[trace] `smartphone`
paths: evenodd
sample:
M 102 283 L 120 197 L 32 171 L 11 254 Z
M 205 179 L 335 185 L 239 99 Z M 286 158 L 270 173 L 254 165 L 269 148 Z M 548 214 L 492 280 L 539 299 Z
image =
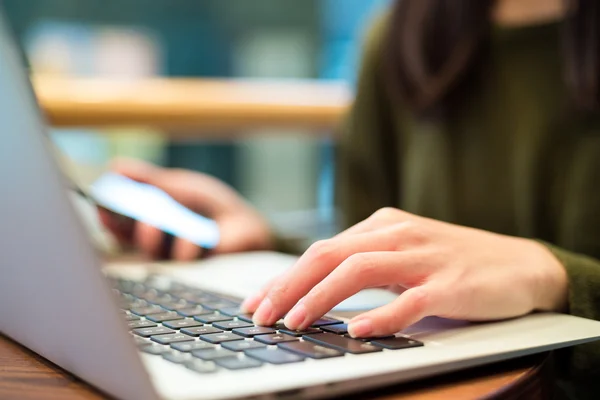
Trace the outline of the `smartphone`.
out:
M 113 173 L 105 173 L 88 188 L 86 195 L 99 206 L 118 214 L 150 225 L 172 236 L 183 238 L 205 249 L 213 249 L 218 245 L 220 237 L 219 227 L 215 221 L 198 214 L 179 203 L 166 193 L 154 186 L 138 182 L 121 175 Z

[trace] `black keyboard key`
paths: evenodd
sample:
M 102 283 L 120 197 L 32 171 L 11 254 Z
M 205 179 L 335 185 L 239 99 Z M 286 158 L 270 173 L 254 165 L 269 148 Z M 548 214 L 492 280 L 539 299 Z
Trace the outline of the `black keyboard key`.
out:
M 188 361 L 184 364 L 187 368 L 193 371 L 200 373 L 215 373 L 218 369 L 214 363 L 206 362 L 199 359 L 193 359 Z
M 330 333 L 323 333 L 303 336 L 304 340 L 319 344 L 323 346 L 333 348 L 340 351 L 355 354 L 370 353 L 380 351 L 383 349 L 361 341 Z
M 315 359 L 320 359 L 336 357 L 342 356 L 345 354 L 338 350 L 326 347 L 313 343 L 306 341 L 299 341 L 295 342 L 281 343 L 277 346 L 283 349 L 307 357 Z
M 136 315 L 128 313 L 126 313 L 125 316 L 125 320 L 128 321 L 135 321 L 140 320 L 140 317 Z
M 180 320 L 167 321 L 163 323 L 163 325 L 169 328 L 174 329 L 178 329 L 194 327 L 203 326 L 203 324 L 199 322 L 192 319 L 178 319 Z
M 312 327 L 319 327 L 323 326 L 336 324 L 343 323 L 343 321 L 342 321 L 327 317 L 322 317 L 322 318 L 314 322 L 311 326 Z
M 159 322 L 175 320 L 181 319 L 181 315 L 175 312 L 171 311 L 167 312 L 165 312 L 157 314 L 154 314 L 146 316 L 147 319 L 155 322 Z
M 218 333 L 222 332 L 222 330 L 209 326 L 201 326 L 199 327 L 185 328 L 181 329 L 181 333 L 192 336 L 198 336 L 207 334 Z
M 240 340 L 244 338 L 231 332 L 222 332 L 220 333 L 216 333 L 204 335 L 200 336 L 200 339 L 213 344 L 219 344 L 224 342 Z
M 236 316 L 241 313 L 240 308 L 238 307 L 227 307 L 229 308 L 224 308 L 218 309 L 219 312 L 224 315 L 231 316 Z
M 348 334 L 343 335 L 348 338 L 349 338 L 365 342 L 369 342 L 371 341 L 385 339 L 390 339 L 395 337 L 392 335 L 375 337 L 359 338 L 353 338 Z
M 157 305 L 165 309 L 170 311 L 174 311 L 188 308 L 192 305 L 184 301 L 183 302 L 169 301 L 162 301 L 164 302 L 154 303 Z
M 131 329 L 142 328 L 156 327 L 158 325 L 157 324 L 151 321 L 145 320 L 137 320 L 135 321 L 131 321 L 127 323 L 129 328 Z
M 347 324 L 343 323 L 342 324 L 338 324 L 323 326 L 320 329 L 323 331 L 329 332 L 337 334 L 345 334 L 348 332 L 347 329 Z
M 165 327 L 159 326 L 160 327 L 146 328 L 142 328 L 134 329 L 132 332 L 140 336 L 147 337 L 164 334 L 172 334 L 176 333 L 176 332 L 172 330 Z
M 165 310 L 163 308 L 156 306 L 144 306 L 140 307 L 134 307 L 130 309 L 130 312 L 137 315 L 142 316 L 150 315 L 153 314 L 164 313 Z
M 275 334 L 259 335 L 254 337 L 254 340 L 270 345 L 275 345 L 279 343 L 294 341 L 298 341 L 299 338 L 289 335 L 279 333 Z
M 226 349 L 238 352 L 256 348 L 265 348 L 268 346 L 265 344 L 254 341 L 248 340 L 242 340 L 238 341 L 225 342 L 220 345 Z
M 196 341 L 192 342 L 183 342 L 175 343 L 171 344 L 171 348 L 183 352 L 190 352 L 196 350 L 210 349 L 215 348 L 215 345 L 210 344 L 206 342 L 200 341 Z
M 236 370 L 254 368 L 262 366 L 262 363 L 258 360 L 247 357 L 240 358 L 236 357 L 228 357 L 224 358 L 219 358 L 215 360 L 215 363 L 220 366 L 230 370 Z
M 422 342 L 413 339 L 402 337 L 394 337 L 394 338 L 371 340 L 372 345 L 389 349 L 393 350 L 410 348 L 423 346 Z
M 166 352 L 170 351 L 169 347 L 158 344 L 148 344 L 150 345 L 142 346 L 141 345 L 140 350 L 146 353 L 154 355 L 161 355 Z
M 193 318 L 200 322 L 209 324 L 212 323 L 217 322 L 228 321 L 233 320 L 233 317 L 227 316 L 220 314 L 213 313 L 213 314 L 202 315 L 196 316 Z
M 213 323 L 213 326 L 219 329 L 226 330 L 232 330 L 238 328 L 244 328 L 253 327 L 254 325 L 250 323 L 243 321 L 238 320 L 234 320 L 232 321 L 228 321 Z
M 322 330 L 315 328 L 308 328 L 304 330 L 299 331 L 295 330 L 290 330 L 286 328 L 287 329 L 280 329 L 279 332 L 293 336 L 300 337 L 304 335 L 314 334 L 318 333 L 322 333 Z
M 274 364 L 285 364 L 304 361 L 306 359 L 303 356 L 282 350 L 277 348 L 275 349 L 264 348 L 262 349 L 256 349 L 246 350 L 245 353 L 248 356 L 267 363 Z
M 252 318 L 252 314 L 244 313 L 246 314 L 241 314 L 237 315 L 237 318 L 243 321 L 245 321 L 251 323 L 253 322 Z
M 172 350 L 170 351 L 164 352 L 162 355 L 163 358 L 171 362 L 178 364 L 183 364 L 188 361 L 192 359 L 191 355 L 192 354 L 179 352 L 179 351 Z
M 273 334 L 276 333 L 276 330 L 272 328 L 268 327 L 251 326 L 251 327 L 242 328 L 236 329 L 233 330 L 233 332 L 239 335 L 249 338 L 253 337 L 257 335 L 269 334 Z
M 270 327 L 276 330 L 287 329 L 287 328 L 283 322 L 278 322 L 271 326 Z
M 236 356 L 235 352 L 226 349 L 220 348 L 214 348 L 210 349 L 199 350 L 193 351 L 192 354 L 194 357 L 199 358 L 206 361 L 211 361 L 220 358 Z
M 178 333 L 174 333 L 176 334 L 171 334 L 152 336 L 150 340 L 154 341 L 158 343 L 167 345 L 172 343 L 179 342 L 193 341 L 195 339 L 192 337 L 184 334 Z
M 208 310 L 200 306 L 196 306 L 194 307 L 190 307 L 177 310 L 175 311 L 179 314 L 185 317 L 190 317 L 209 314 L 213 314 L 213 310 Z

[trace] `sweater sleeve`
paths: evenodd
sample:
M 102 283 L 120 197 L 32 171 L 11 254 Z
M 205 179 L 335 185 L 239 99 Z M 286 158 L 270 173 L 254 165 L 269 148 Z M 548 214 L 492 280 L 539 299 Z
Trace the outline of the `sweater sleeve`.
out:
M 591 127 L 582 129 L 581 133 L 572 138 L 572 146 L 563 152 L 568 154 L 562 161 L 559 156 L 555 160 L 563 172 L 563 177 L 554 186 L 554 203 L 553 214 L 557 223 L 552 244 L 546 243 L 548 247 L 565 267 L 568 279 L 568 313 L 572 315 L 600 321 L 600 140 L 600 130 Z M 558 353 L 561 359 L 557 365 L 563 369 L 562 374 L 572 383 L 574 390 L 593 387 L 600 390 L 600 383 L 597 378 L 600 373 L 600 340 L 564 350 Z

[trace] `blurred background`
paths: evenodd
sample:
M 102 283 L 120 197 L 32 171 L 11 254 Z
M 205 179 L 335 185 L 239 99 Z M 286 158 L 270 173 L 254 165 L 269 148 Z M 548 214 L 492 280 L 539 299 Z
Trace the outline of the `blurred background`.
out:
M 351 92 L 356 76 L 362 35 L 370 21 L 390 0 L 199 0 L 119 0 L 4 0 L 4 7 L 26 53 L 33 73 L 48 76 L 75 77 L 104 77 L 117 80 L 138 80 L 156 76 L 206 78 L 244 78 L 333 81 L 347 85 Z M 117 156 L 137 157 L 165 166 L 185 168 L 212 174 L 231 184 L 264 213 L 284 235 L 313 239 L 330 235 L 334 231 L 335 213 L 333 205 L 333 132 L 309 132 L 305 129 L 249 128 L 250 132 L 224 137 L 203 133 L 178 139 L 155 126 L 129 126 L 53 128 L 51 134 L 54 143 L 80 168 L 104 168 L 109 160 Z

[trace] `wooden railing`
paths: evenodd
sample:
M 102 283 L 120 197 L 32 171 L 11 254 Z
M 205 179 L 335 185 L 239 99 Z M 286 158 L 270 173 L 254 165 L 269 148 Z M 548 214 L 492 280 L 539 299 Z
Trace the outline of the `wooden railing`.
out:
M 37 97 L 51 124 L 56 127 L 80 127 L 147 126 L 186 135 L 202 136 L 203 132 L 231 132 L 256 128 L 306 128 L 312 132 L 331 132 L 339 123 L 351 100 L 351 92 L 345 83 L 300 80 L 302 81 L 211 80 L 205 79 L 158 78 L 134 80 L 119 80 L 104 78 L 62 78 L 35 76 L 33 82 Z

